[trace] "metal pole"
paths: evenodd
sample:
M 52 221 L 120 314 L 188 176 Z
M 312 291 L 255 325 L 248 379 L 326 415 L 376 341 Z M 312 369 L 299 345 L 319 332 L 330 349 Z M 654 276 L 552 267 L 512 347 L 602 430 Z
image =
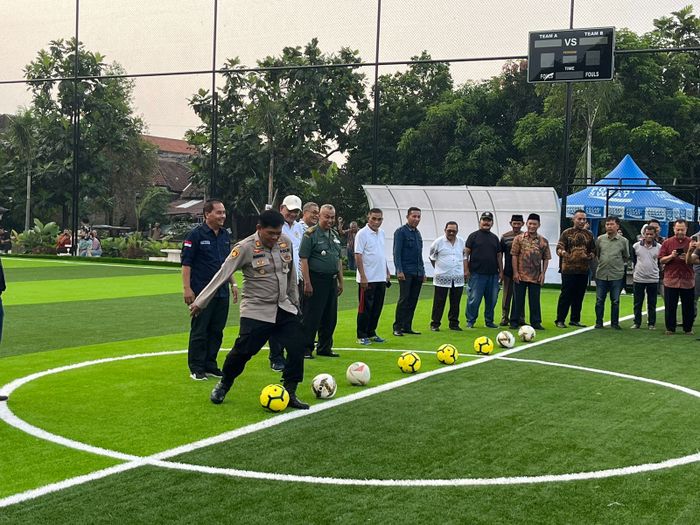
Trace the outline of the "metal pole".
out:
M 372 184 L 376 184 L 377 180 L 378 154 L 379 126 L 379 105 L 380 91 L 378 81 L 380 42 L 381 12 L 381 0 L 377 0 L 377 20 L 376 35 L 375 58 L 374 101 L 373 118 L 373 145 L 372 168 Z
M 77 255 L 78 241 L 78 233 L 79 197 L 80 187 L 78 163 L 79 153 L 80 127 L 80 113 L 78 97 L 79 55 L 79 10 L 80 0 L 76 0 L 75 27 L 75 48 L 74 67 L 73 90 L 73 186 L 72 213 L 72 241 L 71 252 L 73 256 Z
M 218 0 L 214 0 L 213 44 L 212 61 L 212 85 L 211 90 L 212 94 L 211 103 L 212 103 L 211 122 L 212 135 L 211 142 L 211 164 L 210 177 L 209 198 L 217 196 L 217 190 L 216 186 L 218 175 L 218 94 L 216 90 L 216 72 L 217 50 L 217 32 L 218 10 Z
M 568 180 L 570 156 L 570 140 L 572 113 L 572 83 L 567 81 L 566 96 L 565 131 L 564 142 L 564 164 L 561 176 L 561 205 L 560 224 L 562 231 L 566 225 L 566 211 L 568 190 L 569 185 Z M 574 13 L 574 0 L 570 1 L 570 14 L 569 29 L 573 29 Z

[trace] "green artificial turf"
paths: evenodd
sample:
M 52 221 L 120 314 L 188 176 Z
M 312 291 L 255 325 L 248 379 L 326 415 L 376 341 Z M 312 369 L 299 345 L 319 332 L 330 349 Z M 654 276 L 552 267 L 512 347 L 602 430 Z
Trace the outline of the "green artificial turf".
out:
M 511 360 L 496 360 L 443 374 L 184 455 L 178 461 L 264 471 L 337 477 L 415 479 L 557 473 L 622 466 L 696 453 L 699 448 L 700 400 L 663 387 L 613 377 Z M 700 468 L 697 464 L 611 479 L 520 486 L 427 488 L 353 487 L 241 479 L 144 467 L 0 509 L 0 523 L 135 523 L 213 521 L 314 523 L 372 521 L 421 524 L 429 520 L 447 523 L 695 523 L 700 510 L 696 494 Z M 7 322 L 0 350 L 0 383 L 58 366 L 105 357 L 186 349 L 189 321 L 177 269 L 91 264 L 87 261 L 2 259 L 8 278 L 8 292 L 3 295 Z M 19 417 L 46 430 L 87 443 L 138 455 L 150 454 L 274 417 L 260 408 L 256 397 L 263 386 L 280 380 L 269 368 L 265 349 L 248 366 L 223 404 L 215 407 L 206 399 L 214 383 L 189 380 L 185 354 L 157 356 L 90 366 L 38 379 L 14 391 L 8 405 Z M 423 360 L 422 373 L 441 367 L 432 353 L 443 342 L 455 343 L 466 361 L 475 337 L 500 331 L 484 328 L 481 316 L 474 330 L 429 332 L 433 287 L 424 286 L 413 325 L 423 336 L 390 336 L 398 287 L 390 288 L 378 332 L 389 339 L 386 344 L 344 351 L 343 347 L 355 347 L 356 283 L 346 278 L 346 292 L 340 297 L 335 343 L 341 358 L 305 361 L 306 379 L 298 391 L 304 400 L 311 400 L 309 382 L 316 373 L 329 372 L 339 380 L 338 397 L 364 390 L 345 383 L 344 370 L 351 361 L 364 360 L 372 369 L 371 387 L 405 377 L 395 364 L 400 349 L 418 350 Z M 552 361 L 633 374 L 700 389 L 697 359 L 700 346 L 693 336 L 663 336 L 661 312 L 657 331 L 633 330 L 595 330 L 518 352 L 512 358 Z M 42 441 L 0 422 L 0 498 L 112 465 L 117 461 Z M 559 290 L 546 288 L 541 295 L 545 331 L 538 333 L 538 340 L 572 331 L 552 327 Z M 232 306 L 223 344 L 228 349 L 236 338 L 238 307 Z M 594 294 L 586 294 L 582 322 L 592 323 Z M 621 297 L 622 316 L 631 312 L 631 296 Z

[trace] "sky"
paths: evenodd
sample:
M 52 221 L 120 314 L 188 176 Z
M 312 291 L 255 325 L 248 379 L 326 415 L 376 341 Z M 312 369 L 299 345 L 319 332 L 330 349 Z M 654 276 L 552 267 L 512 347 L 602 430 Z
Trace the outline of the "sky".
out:
M 426 49 L 434 58 L 480 57 L 527 55 L 528 31 L 568 28 L 571 0 L 510 0 L 473 2 L 466 0 L 382 0 L 380 61 L 406 60 Z M 80 38 L 89 50 L 102 52 L 108 62 L 117 61 L 131 74 L 212 69 L 213 0 L 80 0 Z M 334 52 L 345 46 L 358 50 L 364 61 L 374 61 L 377 9 L 376 0 L 218 0 L 218 19 L 217 66 L 222 67 L 226 58 L 238 56 L 244 65 L 254 66 L 257 59 L 279 54 L 284 46 L 302 46 L 316 36 L 323 52 Z M 53 39 L 73 37 L 75 30 L 75 0 L 1 0 L 0 34 L 4 36 L 0 58 L 0 81 L 23 79 L 23 68 Z M 186 102 L 200 88 L 210 88 L 211 75 L 140 78 L 135 80 L 134 101 L 135 111 L 145 119 L 149 134 L 182 139 L 186 130 L 197 126 L 198 120 Z M 700 0 L 575 0 L 574 28 L 603 26 L 626 27 L 640 34 L 651 30 L 653 20 L 691 4 L 700 16 Z M 503 61 L 454 64 L 451 70 L 457 84 L 484 79 L 499 73 Z M 0 113 L 13 113 L 30 102 L 25 85 L 0 85 Z M 380 74 L 395 72 L 397 67 L 380 67 Z M 373 68 L 366 68 L 368 87 L 373 79 Z

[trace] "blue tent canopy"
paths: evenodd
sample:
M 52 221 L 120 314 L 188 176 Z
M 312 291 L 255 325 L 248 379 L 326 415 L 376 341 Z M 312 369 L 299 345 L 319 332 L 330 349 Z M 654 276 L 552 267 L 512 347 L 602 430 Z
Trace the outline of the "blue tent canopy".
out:
M 694 221 L 694 210 L 692 205 L 681 200 L 663 190 L 642 171 L 628 154 L 609 174 L 594 185 L 567 197 L 566 216 L 571 218 L 577 209 L 584 209 L 588 218 L 604 218 L 606 214 L 606 197 L 609 197 L 607 215 L 616 215 L 622 220 L 645 221 L 656 219 L 663 223 L 682 219 Z M 639 190 L 643 188 L 658 188 L 658 190 Z

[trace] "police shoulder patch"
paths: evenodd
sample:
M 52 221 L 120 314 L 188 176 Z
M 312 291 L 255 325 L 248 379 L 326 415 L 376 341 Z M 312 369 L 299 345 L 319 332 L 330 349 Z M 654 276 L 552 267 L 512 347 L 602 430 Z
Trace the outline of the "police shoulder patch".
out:
M 231 258 L 237 258 L 240 254 L 238 245 L 234 247 L 230 254 Z

